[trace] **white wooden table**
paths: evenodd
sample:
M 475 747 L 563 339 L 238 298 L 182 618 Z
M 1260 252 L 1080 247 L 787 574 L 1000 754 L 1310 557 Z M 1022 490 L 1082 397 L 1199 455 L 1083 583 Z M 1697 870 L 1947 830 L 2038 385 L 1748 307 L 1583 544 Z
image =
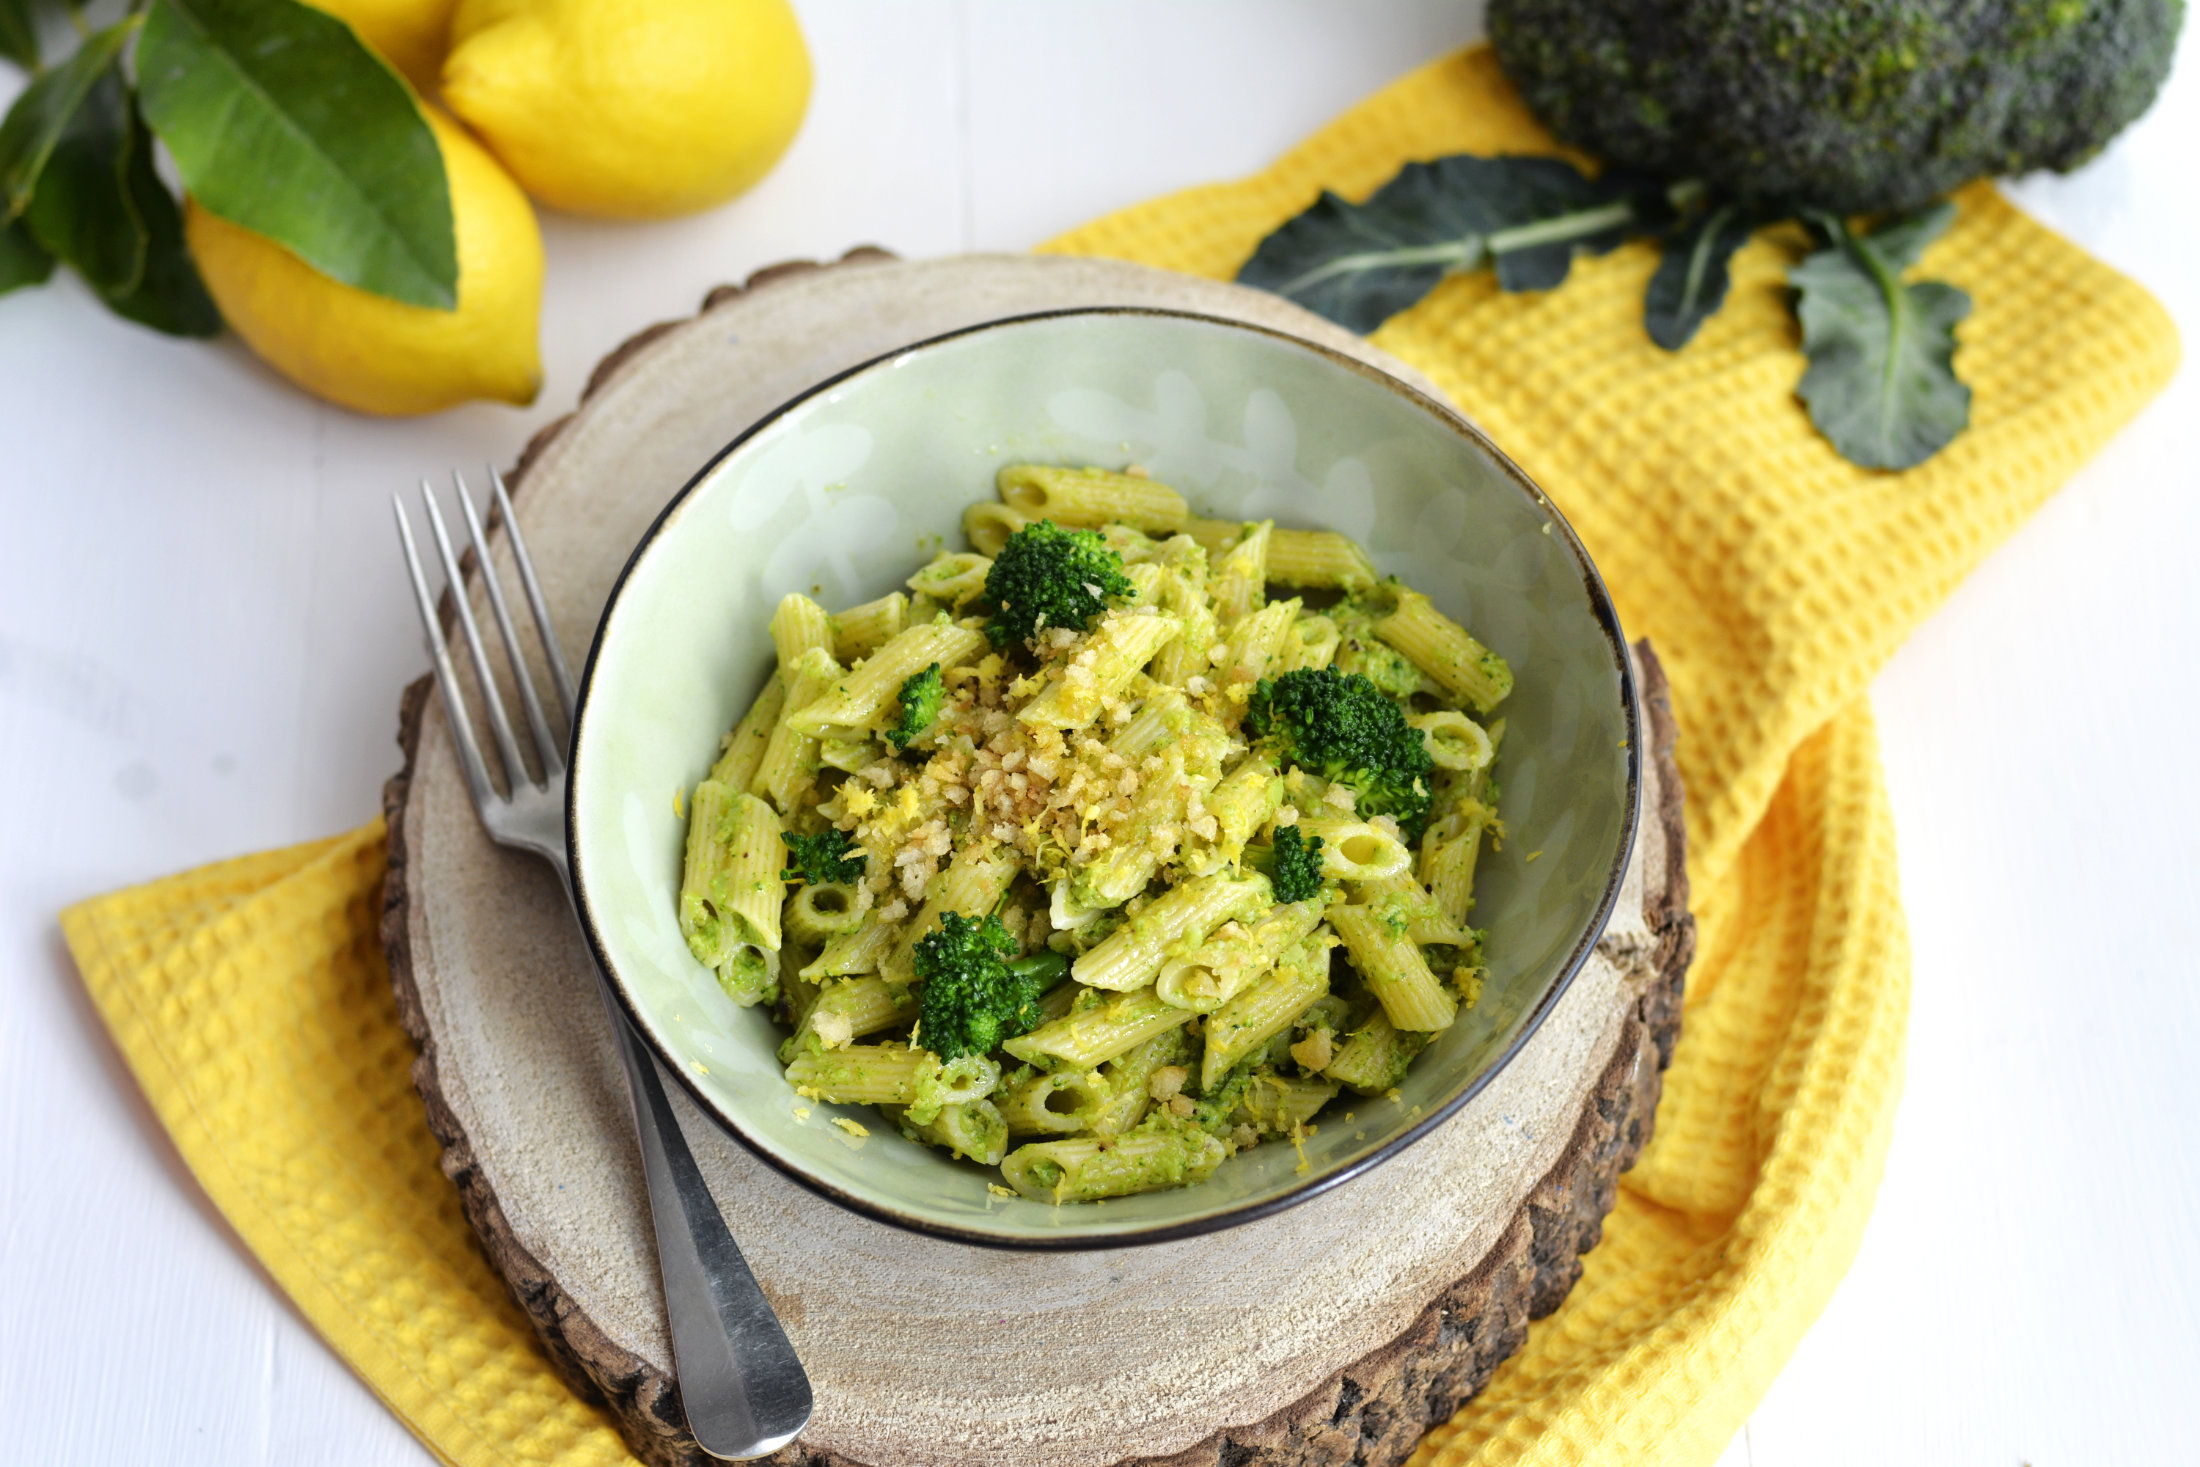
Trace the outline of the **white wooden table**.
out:
M 341 830 L 369 817 L 392 765 L 396 690 L 426 665 L 391 539 L 386 498 L 424 473 L 509 459 L 534 428 L 572 404 L 591 364 L 641 323 L 692 312 L 706 288 L 768 263 L 874 241 L 909 255 L 1025 247 L 1096 214 L 1175 188 L 1253 171 L 1368 90 L 1479 33 L 1479 6 L 1454 0 L 1023 3 L 999 0 L 809 0 L 801 6 L 819 76 L 805 131 L 776 174 L 734 206 L 680 223 L 621 227 L 547 216 L 546 389 L 532 410 L 479 406 L 420 421 L 372 422 L 300 396 L 237 346 L 173 343 L 108 317 L 73 281 L 0 299 L 0 1031 L 0 1404 L 11 1462 L 208 1464 L 423 1463 L 429 1458 L 277 1293 L 197 1189 L 138 1096 L 80 989 L 53 918 L 69 900 L 208 860 Z M 1856 1267 L 1725 1460 L 1730 1465 L 2190 1462 L 2200 1399 L 2200 973 L 2189 935 L 2200 866 L 2200 576 L 2200 372 L 2191 369 L 1978 574 L 1898 655 L 1874 690 L 1898 823 L 1916 977 L 1907 1092 L 1878 1208 Z M 2200 334 L 2200 46 L 2187 37 L 2181 70 L 2151 116 L 2080 175 L 2018 184 L 2024 206 L 2145 282 Z

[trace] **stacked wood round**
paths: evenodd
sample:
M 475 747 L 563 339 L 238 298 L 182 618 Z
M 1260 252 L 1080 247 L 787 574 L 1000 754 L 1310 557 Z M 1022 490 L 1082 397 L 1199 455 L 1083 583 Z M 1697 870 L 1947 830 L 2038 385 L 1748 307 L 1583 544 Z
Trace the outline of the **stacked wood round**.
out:
M 675 1108 L 718 1202 L 811 1374 L 819 1405 L 808 1431 L 772 1460 L 792 1464 L 1004 1464 L 1393 1463 L 1475 1392 L 1569 1290 L 1652 1123 L 1693 944 L 1672 718 L 1656 656 L 1636 648 L 1651 744 L 1643 779 L 1645 818 L 1617 912 L 1592 958 L 1530 1042 L 1459 1115 L 1370 1174 L 1272 1218 L 1185 1242 L 1063 1256 L 980 1249 L 917 1236 L 854 1215 L 790 1182 L 725 1136 L 676 1090 Z M 405 765 L 385 791 L 390 847 L 383 937 L 404 1020 L 421 1049 L 414 1076 L 470 1222 L 559 1369 L 577 1391 L 607 1406 L 635 1453 L 650 1464 L 706 1463 L 681 1418 L 625 1090 L 586 955 L 553 874 L 537 860 L 492 846 L 474 816 L 428 679 L 407 690 L 400 719 Z M 913 264 L 861 249 L 831 266 L 782 265 L 710 294 L 698 316 L 645 329 L 598 366 L 576 411 L 539 432 L 513 472 L 518 511 L 567 649 L 584 648 L 631 545 L 695 469 L 749 424 L 819 380 L 902 345 L 1002 315 L 1099 304 L 1159 306 L 1247 320 L 1311 339 L 1433 388 L 1367 343 L 1264 293 L 1110 262 L 1034 257 L 965 257 Z

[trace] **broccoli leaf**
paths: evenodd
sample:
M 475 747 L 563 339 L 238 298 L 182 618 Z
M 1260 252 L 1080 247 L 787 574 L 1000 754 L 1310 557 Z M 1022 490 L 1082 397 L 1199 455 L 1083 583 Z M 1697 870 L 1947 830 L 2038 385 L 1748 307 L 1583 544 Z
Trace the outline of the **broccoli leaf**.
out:
M 1702 323 L 1723 305 L 1730 283 L 1729 264 L 1734 253 L 1748 241 L 1758 220 L 1740 204 L 1724 201 L 1680 223 L 1665 235 L 1662 257 L 1646 291 L 1645 326 L 1654 343 L 1668 351 L 1679 351 L 1693 336 Z
M 24 221 L 18 220 L 0 227 L 0 295 L 24 286 L 41 283 L 51 276 L 55 260 L 37 241 Z
M 1955 216 L 1953 206 L 1943 203 L 1861 236 L 1836 217 L 1815 212 L 1810 219 L 1830 243 L 1791 269 L 1788 280 L 1799 292 L 1797 312 L 1810 365 L 1797 389 L 1815 425 L 1844 457 L 1864 467 L 1900 470 L 1924 462 L 1967 426 L 1971 393 L 1953 371 L 1954 328 L 1971 309 L 1967 292 L 1941 282 L 1903 283 L 1901 275 Z
M 1237 275 L 1238 282 L 1274 291 L 1348 328 L 1365 333 L 1419 300 L 1449 275 L 1494 264 L 1502 290 L 1546 290 L 1564 282 L 1575 252 L 1604 253 L 1665 214 L 1664 193 L 1639 175 L 1613 172 L 1593 180 L 1562 160 L 1541 157 L 1459 155 L 1407 165 L 1364 203 L 1356 206 L 1325 190 L 1316 203 L 1265 238 Z

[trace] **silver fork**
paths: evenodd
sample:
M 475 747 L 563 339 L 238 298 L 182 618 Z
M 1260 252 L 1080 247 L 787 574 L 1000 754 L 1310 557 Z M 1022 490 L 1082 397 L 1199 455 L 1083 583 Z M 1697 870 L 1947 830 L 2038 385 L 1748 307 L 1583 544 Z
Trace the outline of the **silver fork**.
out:
M 599 964 L 597 976 L 626 1074 L 643 1159 L 682 1407 L 699 1446 L 715 1457 L 742 1460 L 767 1455 L 796 1438 L 814 1405 L 810 1383 L 784 1331 L 724 1223 L 674 1116 L 657 1062 L 634 1031 Z M 399 534 L 449 724 L 478 815 L 493 841 L 535 853 L 553 865 L 573 902 L 565 833 L 566 745 L 556 738 L 534 687 L 479 518 L 462 479 L 454 472 L 455 490 L 478 560 L 482 583 L 513 671 L 542 778 L 530 776 L 496 684 L 436 495 L 424 479 L 421 486 L 429 524 L 506 777 L 509 794 L 500 793 L 492 781 L 464 701 L 403 503 L 392 495 Z M 492 491 L 568 728 L 576 707 L 573 681 L 500 474 L 490 468 Z

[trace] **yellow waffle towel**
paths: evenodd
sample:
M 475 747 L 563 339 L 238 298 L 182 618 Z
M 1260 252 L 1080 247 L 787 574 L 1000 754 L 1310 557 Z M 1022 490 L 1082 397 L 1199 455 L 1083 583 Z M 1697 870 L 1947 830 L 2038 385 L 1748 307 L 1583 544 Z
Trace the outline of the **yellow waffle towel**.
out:
M 1865 689 L 1885 658 L 1958 581 L 2168 380 L 2178 360 L 2174 327 L 2146 292 L 1975 186 L 1923 267 L 1972 293 L 1956 365 L 1974 391 L 1972 428 L 1926 465 L 1898 475 L 1857 470 L 1818 438 L 1792 394 L 1804 366 L 1782 283 L 1794 245 L 1762 237 L 1737 257 L 1730 302 L 1677 357 L 1654 348 L 1640 324 L 1653 250 L 1640 244 L 1577 265 L 1565 287 L 1542 295 L 1502 296 L 1487 274 L 1452 279 L 1374 338 L 1433 378 L 1546 488 L 1591 547 L 1631 635 L 1653 638 L 1674 682 L 1701 944 L 1655 1133 L 1571 1296 L 1477 1399 L 1424 1440 L 1419 1463 L 1711 1463 L 1745 1419 L 1853 1258 L 1881 1170 L 1900 1086 L 1909 973 L 1890 822 Z M 330 841 L 235 861 L 78 905 L 61 920 L 88 987 L 150 1099 L 208 1192 L 321 1332 L 440 1457 L 457 1464 L 626 1462 L 606 1419 L 565 1390 L 473 1243 L 424 1123 L 376 936 L 383 832 L 379 822 Z M 1182 193 L 1105 218 L 1047 246 L 1229 278 L 1258 240 L 1326 188 L 1361 198 L 1407 162 L 1456 152 L 1553 151 L 1481 47 L 1419 70 L 1366 101 L 1256 178 Z

